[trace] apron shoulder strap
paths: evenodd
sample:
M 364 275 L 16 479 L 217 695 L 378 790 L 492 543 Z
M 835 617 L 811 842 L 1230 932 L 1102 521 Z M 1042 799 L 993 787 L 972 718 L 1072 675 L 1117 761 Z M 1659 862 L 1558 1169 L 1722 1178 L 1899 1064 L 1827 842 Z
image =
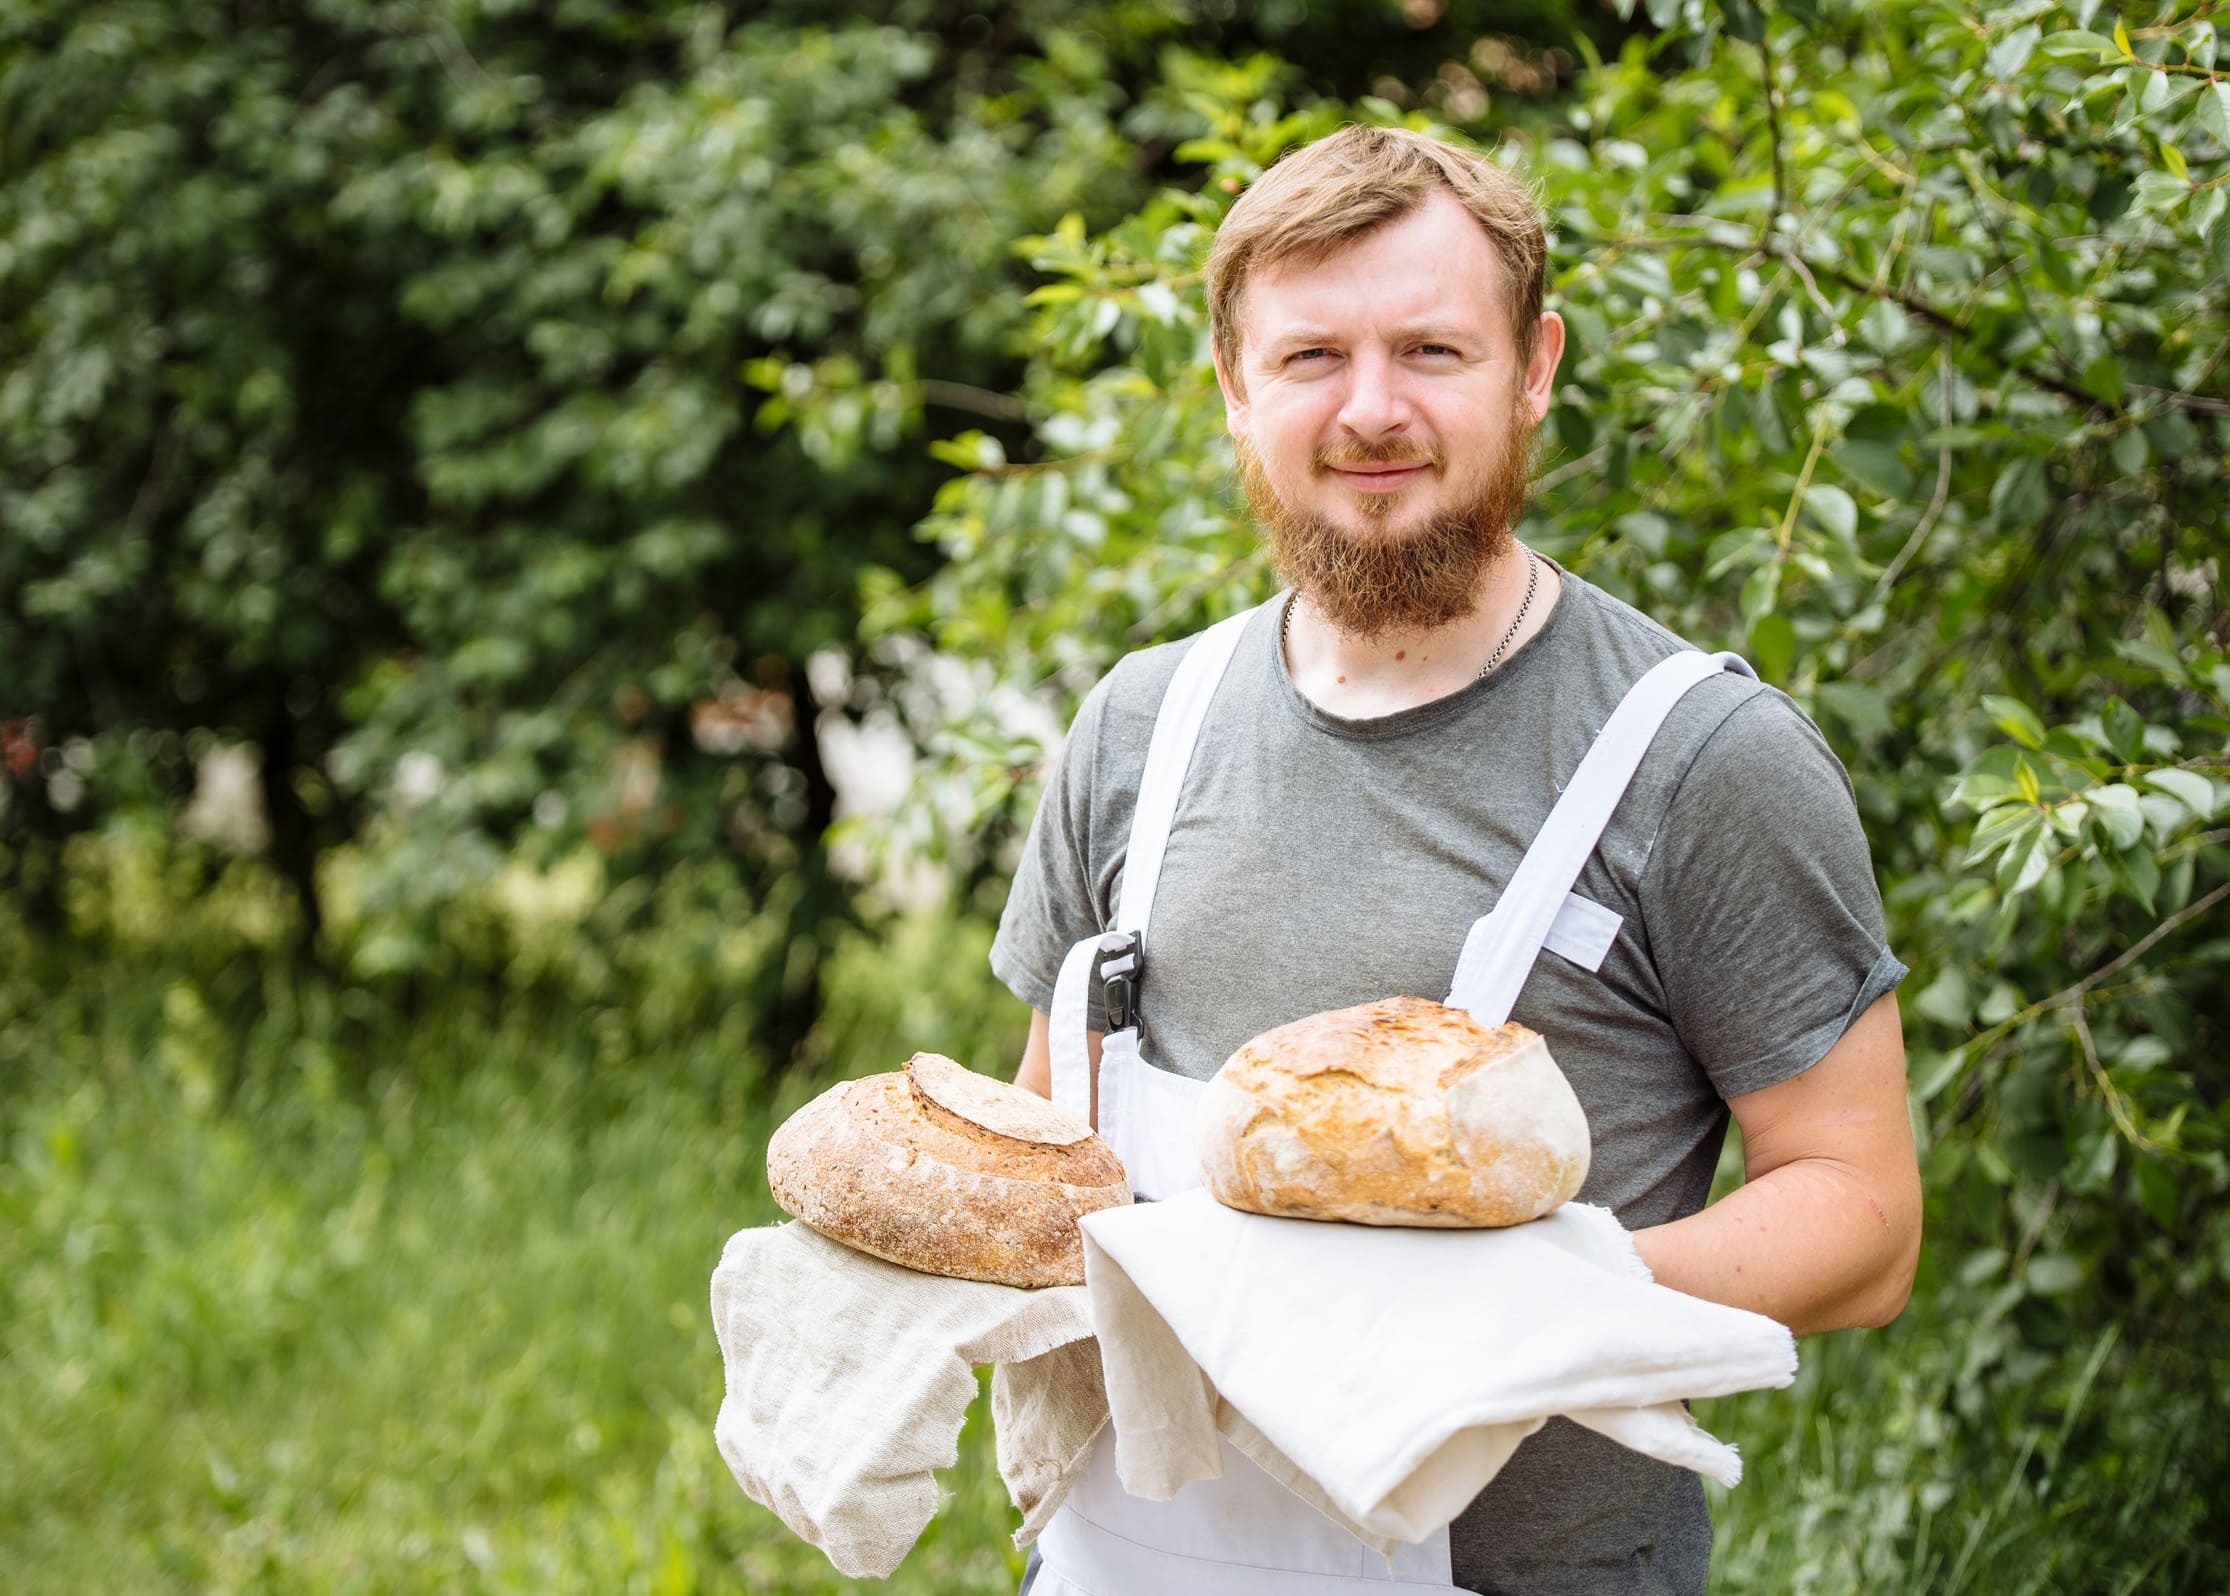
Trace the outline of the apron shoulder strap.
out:
M 1197 636 L 1176 669 L 1159 708 L 1141 778 L 1126 851 L 1116 913 L 1115 930 L 1143 935 L 1150 920 L 1153 900 L 1184 779 L 1211 702 L 1248 622 L 1259 611 L 1250 608 L 1216 623 Z
M 1134 986 L 1142 960 L 1141 947 L 1185 775 L 1212 699 L 1254 608 L 1219 621 L 1198 635 L 1177 666 L 1157 712 L 1127 844 L 1113 930 L 1084 939 L 1070 950 L 1058 975 L 1048 1023 L 1053 1101 L 1089 1118 L 1092 1098 L 1086 1039 L 1090 985 L 1095 975 L 1127 992 Z M 1127 1003 L 1114 1021 L 1120 1029 L 1135 1029 L 1136 1016 Z M 1103 1133 L 1109 1132 L 1109 1093 L 1103 1090 L 1099 1116 Z
M 1689 690 L 1727 670 L 1754 677 L 1756 673 L 1736 654 L 1683 650 L 1659 662 L 1631 687 L 1595 739 L 1489 915 L 1475 922 L 1466 940 L 1446 1002 L 1467 1009 L 1482 1025 L 1499 1026 L 1507 1020 L 1553 923 L 1654 738 L 1677 703 Z

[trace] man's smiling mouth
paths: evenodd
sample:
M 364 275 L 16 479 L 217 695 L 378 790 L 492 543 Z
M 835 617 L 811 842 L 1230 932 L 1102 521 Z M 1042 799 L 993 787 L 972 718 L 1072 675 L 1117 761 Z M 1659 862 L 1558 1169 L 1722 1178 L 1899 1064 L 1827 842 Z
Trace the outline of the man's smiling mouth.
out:
M 1347 486 L 1365 492 L 1380 493 L 1393 491 L 1425 476 L 1430 470 L 1430 464 L 1422 461 L 1403 465 L 1331 466 L 1332 474 Z

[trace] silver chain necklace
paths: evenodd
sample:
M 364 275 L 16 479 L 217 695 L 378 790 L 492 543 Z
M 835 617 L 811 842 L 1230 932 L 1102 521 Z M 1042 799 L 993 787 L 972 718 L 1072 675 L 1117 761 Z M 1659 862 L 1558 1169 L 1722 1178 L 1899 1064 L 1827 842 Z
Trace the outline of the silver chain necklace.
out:
M 1531 549 L 1527 547 L 1528 581 L 1521 603 L 1509 626 L 1488 658 L 1475 680 L 1481 679 L 1494 670 L 1513 642 L 1529 610 L 1538 586 L 1539 560 Z M 1284 607 L 1280 628 L 1281 647 L 1289 641 L 1290 624 L 1297 593 Z

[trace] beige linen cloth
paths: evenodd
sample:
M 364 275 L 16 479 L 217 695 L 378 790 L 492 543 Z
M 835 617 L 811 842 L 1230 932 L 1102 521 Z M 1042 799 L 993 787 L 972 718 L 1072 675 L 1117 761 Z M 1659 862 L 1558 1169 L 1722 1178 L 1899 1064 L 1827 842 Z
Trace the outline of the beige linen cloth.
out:
M 725 1367 L 725 1394 L 714 1426 L 717 1445 L 741 1488 L 852 1577 L 887 1577 L 911 1548 L 939 1506 L 934 1471 L 955 1464 L 966 1409 L 978 1390 L 972 1366 L 993 1362 L 993 1415 L 999 1472 L 1024 1520 L 1016 1542 L 1032 1541 L 1055 1510 L 1108 1414 L 1084 1286 L 1027 1289 L 927 1275 L 854 1251 L 793 1222 L 739 1232 L 728 1241 L 711 1283 L 711 1312 Z
M 1088 1288 L 1114 1430 L 1117 1475 L 1131 1494 L 1164 1501 L 1189 1481 L 1220 1475 L 1219 1431 L 1258 1466 L 1377 1549 L 1429 1537 L 1453 1519 L 1548 1418 L 1560 1414 L 1643 1453 L 1732 1485 L 1741 1475 L 1735 1450 L 1699 1429 L 1680 1401 L 1791 1383 L 1797 1366 L 1792 1334 L 1772 1320 L 1655 1285 L 1626 1231 L 1607 1209 L 1569 1202 L 1547 1218 L 1505 1230 L 1400 1229 L 1270 1218 L 1233 1211 L 1196 1189 L 1165 1201 L 1106 1210 L 1083 1218 Z

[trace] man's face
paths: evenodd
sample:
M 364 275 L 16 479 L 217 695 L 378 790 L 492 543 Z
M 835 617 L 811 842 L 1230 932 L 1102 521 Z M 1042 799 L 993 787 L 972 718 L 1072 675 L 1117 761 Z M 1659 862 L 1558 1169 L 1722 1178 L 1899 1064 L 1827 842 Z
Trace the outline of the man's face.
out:
M 1421 208 L 1314 263 L 1281 265 L 1250 277 L 1241 299 L 1241 371 L 1218 369 L 1246 489 L 1283 574 L 1343 631 L 1362 636 L 1437 626 L 1470 611 L 1484 570 L 1508 546 L 1509 528 L 1523 504 L 1532 436 L 1547 407 L 1563 340 L 1560 318 L 1546 314 L 1532 367 L 1521 367 L 1506 316 L 1500 261 L 1480 226 L 1450 194 L 1438 193 Z

